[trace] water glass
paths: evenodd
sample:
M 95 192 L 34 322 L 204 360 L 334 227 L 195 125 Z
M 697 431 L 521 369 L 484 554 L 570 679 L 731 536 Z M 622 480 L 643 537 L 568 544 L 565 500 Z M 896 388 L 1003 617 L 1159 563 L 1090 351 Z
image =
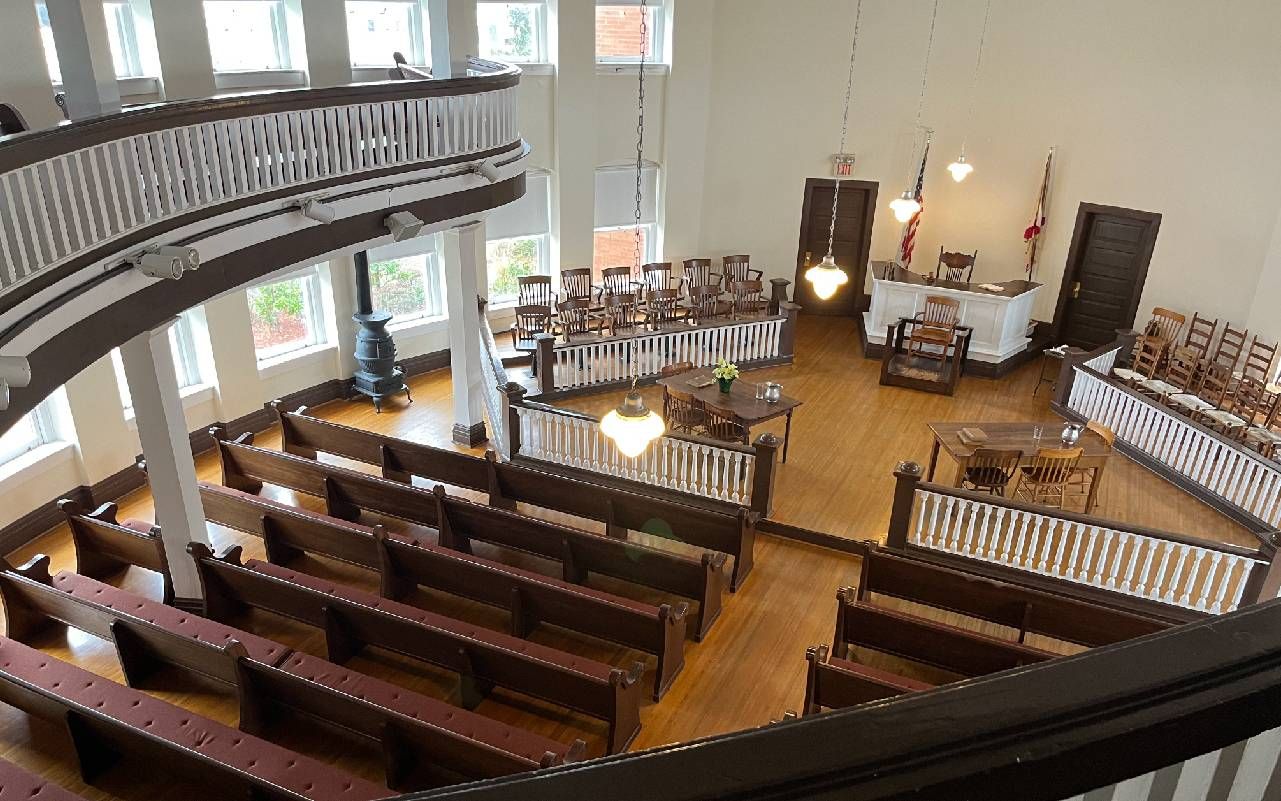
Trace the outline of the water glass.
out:
M 765 399 L 766 387 L 765 382 L 759 382 L 755 384 L 755 399 L 759 401 Z

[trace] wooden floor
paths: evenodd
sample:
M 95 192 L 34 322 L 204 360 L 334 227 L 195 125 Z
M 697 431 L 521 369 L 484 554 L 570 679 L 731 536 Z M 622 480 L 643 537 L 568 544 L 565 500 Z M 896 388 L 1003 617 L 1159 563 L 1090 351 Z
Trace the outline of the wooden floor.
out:
M 1048 409 L 1048 384 L 1034 400 L 1035 363 L 1000 381 L 965 379 L 953 398 L 877 386 L 877 363 L 862 359 L 851 320 L 802 318 L 797 364 L 749 374 L 748 380 L 773 379 L 806 404 L 796 412 L 789 460 L 779 475 L 776 519 L 860 540 L 885 537 L 894 464 L 902 459 L 927 460 L 929 441 L 923 423 L 935 420 L 1058 420 Z M 685 668 L 661 703 L 646 702 L 635 750 L 761 725 L 802 703 L 805 647 L 831 641 L 837 587 L 857 582 L 857 558 L 764 535 L 758 540 L 755 571 L 739 593 L 726 597 L 723 616 L 703 643 L 687 642 Z M 177 785 L 163 770 L 115 769 L 94 789 L 80 783 L 62 731 L 7 707 L 0 707 L 0 755 L 91 799 L 200 799 L 199 789 Z M 1250 534 L 1123 457 L 1115 458 L 1101 493 L 1099 515 L 1229 542 L 1253 544 Z M 451 428 L 449 371 L 439 371 L 413 380 L 414 405 L 392 404 L 379 416 L 367 404 L 335 402 L 315 412 L 351 425 L 435 444 L 448 444 Z M 497 691 L 477 711 L 559 739 L 586 738 L 593 755 L 601 752 L 603 724 Z M 373 780 L 381 780 L 376 749 L 307 723 L 286 721 L 269 738 Z M 448 699 L 454 684 L 448 675 L 376 650 L 352 660 L 352 667 L 428 694 Z M 237 708 L 226 691 L 182 676 L 163 676 L 148 692 L 234 726 Z M 33 644 L 109 678 L 123 680 L 110 644 L 79 632 L 52 631 Z M 268 614 L 255 614 L 240 625 L 313 654 L 324 653 L 319 632 Z M 559 630 L 541 630 L 533 639 L 620 666 L 646 656 Z M 59 528 L 10 556 L 15 563 L 46 552 L 57 569 L 75 569 L 68 532 Z M 502 629 L 506 618 L 491 609 L 424 592 L 414 603 Z M 305 569 L 373 589 L 372 573 L 314 558 Z M 210 526 L 215 547 L 242 543 L 248 556 L 265 556 L 259 540 Z M 122 515 L 153 519 L 150 495 L 142 490 L 121 501 Z M 122 585 L 158 599 L 159 582 L 135 569 L 121 578 Z M 578 399 L 565 405 L 601 414 L 617 401 L 616 395 Z M 644 600 L 663 598 L 636 588 L 593 579 L 594 585 Z M 217 461 L 209 453 L 196 460 L 201 479 L 218 481 Z M 274 490 L 271 494 L 316 508 L 317 501 Z M 553 572 L 550 566 L 500 553 L 501 558 Z M 278 448 L 278 432 L 267 432 L 258 443 Z M 403 522 L 386 520 L 393 530 L 413 530 Z M 659 393 L 647 389 L 647 401 L 658 402 Z M 947 678 L 912 670 L 918 678 Z M 582 527 L 600 530 L 598 525 L 575 520 Z M 1068 653 L 1074 649 L 1036 642 Z

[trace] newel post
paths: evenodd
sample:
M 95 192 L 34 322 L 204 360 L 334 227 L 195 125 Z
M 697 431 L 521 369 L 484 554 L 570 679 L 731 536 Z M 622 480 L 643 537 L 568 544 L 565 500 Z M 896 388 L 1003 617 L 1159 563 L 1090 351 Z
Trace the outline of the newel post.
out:
M 1243 591 L 1240 606 L 1252 605 L 1276 598 L 1281 594 L 1281 558 L 1278 558 L 1278 553 L 1281 549 L 1281 532 L 1274 532 L 1267 534 L 1260 554 L 1268 554 L 1268 562 L 1257 562 L 1246 579 L 1246 585 Z
M 760 514 L 761 518 L 768 518 L 772 511 L 772 504 L 777 472 L 780 441 L 776 436 L 770 433 L 763 433 L 754 441 L 755 461 L 750 508 Z
M 771 294 L 768 306 L 768 313 L 772 315 L 776 315 L 780 313 L 781 304 L 788 302 L 787 289 L 791 282 L 785 278 L 770 278 L 771 290 Z
M 780 312 L 786 315 L 786 319 L 783 321 L 779 344 L 779 357 L 788 362 L 794 361 L 795 343 L 798 317 L 801 306 L 790 302 L 781 302 L 780 307 Z
M 554 354 L 555 336 L 548 333 L 535 333 L 536 349 L 534 356 L 534 372 L 537 377 L 540 394 L 547 395 L 555 392 L 555 373 Z
M 503 408 L 500 413 L 504 415 L 506 422 L 508 445 L 507 456 L 509 460 L 514 459 L 520 450 L 521 446 L 520 419 L 518 409 L 522 404 L 527 391 L 521 384 L 510 382 L 504 387 L 500 388 Z
M 1063 355 L 1059 375 L 1054 387 L 1053 403 L 1056 407 L 1067 408 L 1075 375 L 1075 368 L 1084 361 L 1085 351 L 1076 347 L 1067 347 Z
M 906 548 L 911 517 L 915 501 L 915 493 L 922 476 L 922 468 L 917 462 L 905 461 L 897 465 L 894 474 L 896 480 L 891 517 L 887 534 L 886 547 L 902 550 Z
M 1118 342 L 1120 346 L 1116 362 L 1120 366 L 1128 366 L 1132 363 L 1137 342 L 1142 332 L 1132 329 L 1117 329 Z

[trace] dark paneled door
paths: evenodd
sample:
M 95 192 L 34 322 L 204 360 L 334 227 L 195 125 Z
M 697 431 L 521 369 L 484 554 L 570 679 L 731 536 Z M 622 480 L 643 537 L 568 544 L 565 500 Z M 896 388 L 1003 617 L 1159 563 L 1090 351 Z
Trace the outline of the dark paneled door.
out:
M 842 180 L 837 210 L 833 254 L 837 265 L 847 272 L 850 280 L 829 299 L 823 301 L 813 294 L 803 275 L 809 267 L 820 262 L 826 253 L 836 180 L 811 178 L 806 181 L 794 284 L 793 300 L 802 305 L 802 313 L 851 316 L 864 310 L 864 286 L 878 187 L 876 181 Z
M 1059 342 L 1089 350 L 1113 341 L 1117 330 L 1133 327 L 1161 218 L 1159 214 L 1091 204 L 1080 204 L 1068 257 L 1056 317 Z

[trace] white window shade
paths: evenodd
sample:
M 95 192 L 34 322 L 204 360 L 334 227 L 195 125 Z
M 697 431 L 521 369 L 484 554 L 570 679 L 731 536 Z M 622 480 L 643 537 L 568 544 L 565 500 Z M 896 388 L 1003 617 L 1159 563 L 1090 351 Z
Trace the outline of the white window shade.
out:
M 486 239 L 491 240 L 507 239 L 542 235 L 549 233 L 549 178 L 548 174 L 526 173 L 526 194 L 513 202 L 494 210 L 486 220 Z
M 594 228 L 620 227 L 635 224 L 635 204 L 636 180 L 635 166 L 598 168 L 595 173 L 595 199 Z M 641 224 L 652 224 L 657 222 L 657 198 L 658 166 L 648 165 L 642 168 L 642 183 Z

